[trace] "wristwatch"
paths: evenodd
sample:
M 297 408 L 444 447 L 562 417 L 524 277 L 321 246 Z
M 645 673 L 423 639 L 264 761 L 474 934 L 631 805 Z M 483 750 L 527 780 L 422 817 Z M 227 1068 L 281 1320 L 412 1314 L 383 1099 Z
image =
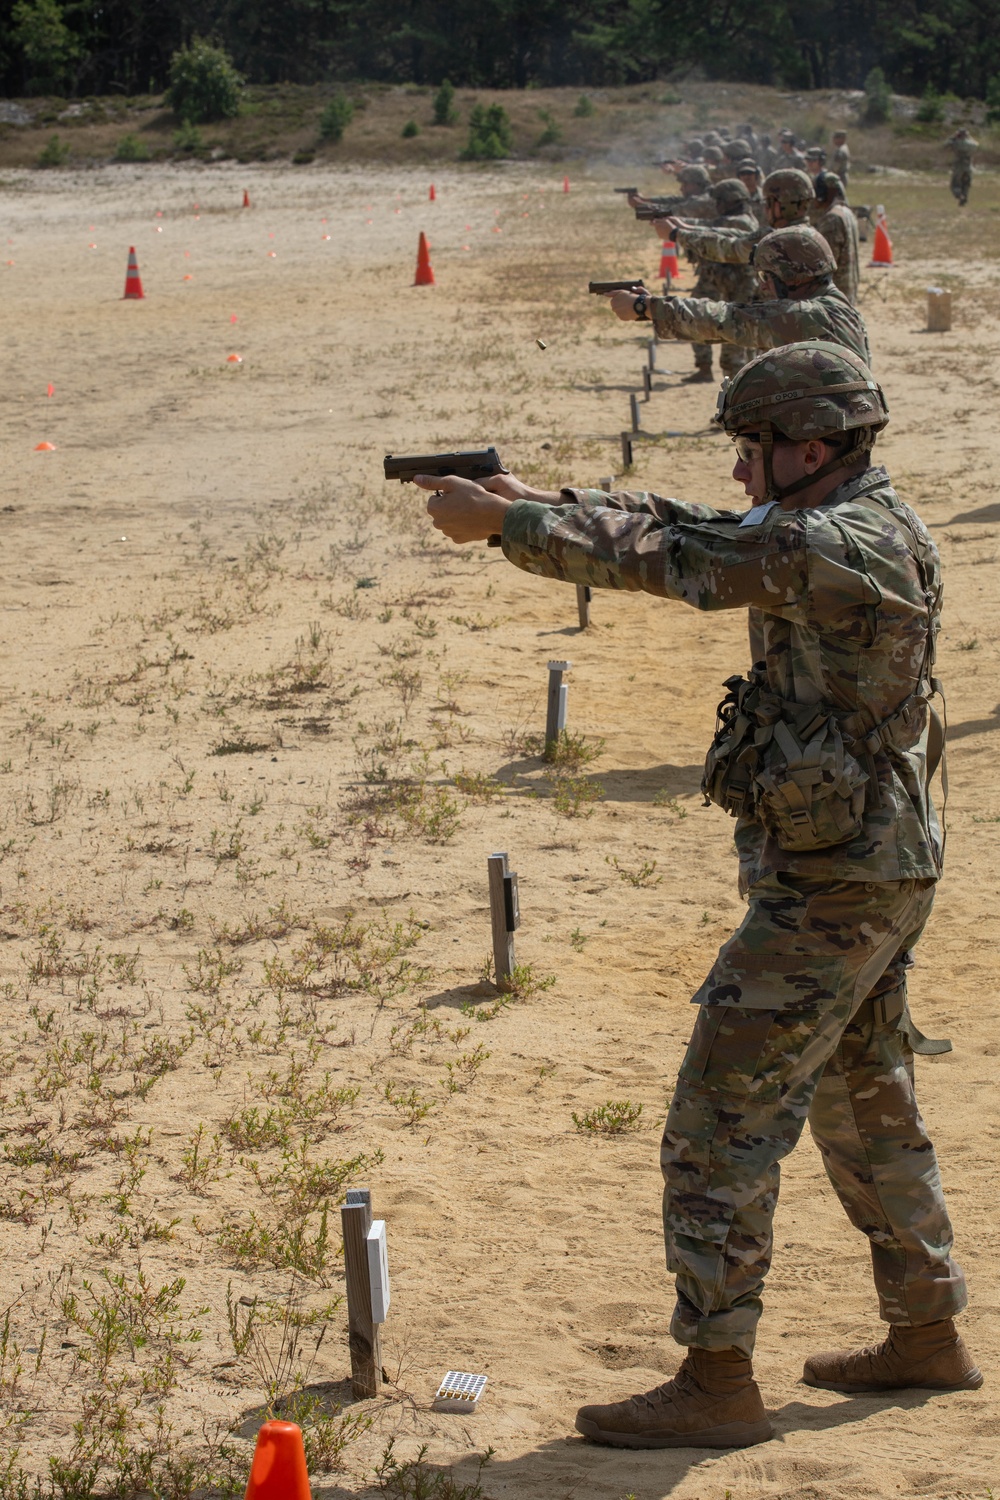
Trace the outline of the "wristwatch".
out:
M 647 307 L 648 303 L 648 299 L 645 294 L 641 294 L 633 300 L 633 310 L 639 320 L 648 320 Z

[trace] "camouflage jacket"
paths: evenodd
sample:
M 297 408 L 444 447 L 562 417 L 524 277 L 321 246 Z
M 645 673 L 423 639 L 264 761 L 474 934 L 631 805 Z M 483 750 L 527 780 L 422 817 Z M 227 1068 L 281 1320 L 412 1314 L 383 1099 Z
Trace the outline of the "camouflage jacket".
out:
M 766 300 L 751 304 L 676 297 L 650 298 L 648 312 L 659 338 L 688 340 L 704 343 L 723 342 L 760 350 L 809 339 L 825 339 L 849 348 L 870 365 L 871 357 L 865 325 L 859 313 L 838 288 L 831 286 L 812 297 Z
M 715 218 L 718 212 L 714 199 L 707 193 L 684 196 L 680 194 L 666 197 L 651 196 L 648 200 L 666 215 L 703 220 L 709 220 Z
M 859 280 L 859 236 L 856 216 L 845 203 L 836 202 L 813 219 L 813 225 L 828 243 L 837 263 L 831 279 L 852 305 L 856 305 Z
M 733 265 L 749 265 L 753 246 L 769 232 L 769 226 L 757 224 L 752 230 L 732 230 L 725 227 L 715 228 L 679 229 L 675 236 L 678 245 L 700 260 L 711 260 Z
M 832 158 L 830 170 L 838 176 L 846 189 L 850 170 L 851 160 L 849 148 L 845 145 L 834 148 Z
M 860 712 L 871 725 L 882 723 L 916 690 L 928 665 L 930 597 L 940 598 L 940 559 L 921 521 L 896 495 L 883 468 L 876 467 L 847 480 L 815 508 L 787 512 L 774 504 L 742 513 L 636 492 L 564 490 L 559 505 L 519 501 L 508 507 L 501 542 L 508 559 L 528 572 L 577 584 L 652 593 L 705 610 L 749 608 L 750 658 L 766 676 L 768 687 L 783 699 L 805 704 L 823 702 L 848 715 Z M 873 758 L 880 798 L 870 798 L 860 835 L 847 844 L 809 853 L 782 851 L 755 817 L 741 817 L 735 826 L 743 890 L 777 870 L 839 880 L 886 882 L 940 875 L 941 837 L 926 781 L 928 714 L 922 705 L 909 749 L 880 749 Z M 925 551 L 922 572 L 907 525 L 915 531 Z
M 697 298 L 709 298 L 737 302 L 749 301 L 758 289 L 757 277 L 749 265 L 736 265 L 703 259 L 689 250 L 688 255 L 696 267 L 696 281 L 692 295 Z M 753 233 L 758 225 L 748 205 L 748 211 L 741 214 L 722 215 L 714 218 L 711 228 L 727 228 L 740 233 Z
M 970 137 L 960 139 L 950 138 L 944 142 L 944 147 L 953 153 L 952 169 L 957 172 L 971 172 L 973 155 L 978 148 L 980 142 Z

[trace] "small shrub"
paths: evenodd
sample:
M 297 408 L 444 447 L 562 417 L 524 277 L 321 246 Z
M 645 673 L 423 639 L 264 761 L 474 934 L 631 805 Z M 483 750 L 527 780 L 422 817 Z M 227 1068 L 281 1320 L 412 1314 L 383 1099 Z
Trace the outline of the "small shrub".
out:
M 660 103 L 666 106 L 680 105 L 684 102 L 682 96 L 674 90 L 668 88 L 665 93 L 661 96 Z
M 415 1459 L 402 1462 L 394 1456 L 394 1438 L 389 1441 L 373 1471 L 373 1476 L 378 1489 L 391 1500 L 483 1500 L 484 1494 L 481 1482 L 483 1469 L 493 1456 L 494 1450 L 490 1446 L 478 1461 L 478 1472 L 475 1479 L 466 1484 L 459 1483 L 451 1467 L 442 1468 L 426 1463 L 427 1444 L 420 1448 Z
M 454 104 L 455 89 L 450 80 L 445 79 L 435 94 L 433 104 L 433 122 L 435 126 L 451 126 L 458 122 L 458 114 Z
M 115 148 L 114 159 L 119 162 L 147 162 L 150 158 L 150 154 L 145 142 L 132 133 L 128 133 L 119 139 Z
M 573 1122 L 578 1130 L 585 1133 L 621 1134 L 637 1127 L 643 1108 L 642 1103 L 635 1105 L 628 1099 L 616 1101 L 610 1099 L 604 1104 L 582 1114 L 572 1113 Z
M 892 116 L 892 102 L 891 89 L 884 72 L 880 67 L 875 67 L 868 74 L 864 83 L 865 96 L 861 119 L 864 125 L 875 125 L 886 123 Z
M 38 165 L 43 168 L 58 167 L 64 165 L 71 155 L 69 145 L 61 140 L 58 135 L 54 133 L 40 153 L 38 159 Z
M 320 118 L 320 136 L 324 141 L 335 143 L 341 140 L 345 130 L 354 117 L 354 106 L 345 94 L 339 93 L 331 97 Z
M 173 135 L 173 145 L 175 150 L 188 155 L 201 155 L 205 149 L 203 138 L 196 125 L 185 119 L 179 129 Z
M 172 56 L 169 73 L 170 81 L 167 97 L 173 110 L 183 121 L 194 124 L 232 118 L 240 112 L 240 94 L 244 80 L 235 68 L 227 52 L 196 36 L 188 47 L 177 50 Z
M 932 84 L 928 84 L 921 98 L 916 114 L 916 121 L 925 124 L 934 124 L 941 123 L 944 118 L 944 102 L 941 95 L 936 91 Z
M 562 140 L 562 132 L 560 127 L 552 114 L 550 110 L 542 109 L 539 113 L 545 127 L 535 142 L 536 148 L 557 144 Z
M 573 112 L 575 117 L 582 118 L 587 118 L 593 116 L 596 112 L 595 107 L 591 99 L 585 95 L 581 95 Z
M 406 122 L 401 132 L 402 139 L 410 139 L 419 135 L 420 131 L 419 126 L 415 120 L 411 119 Z
M 464 160 L 497 160 L 508 156 L 512 150 L 513 140 L 509 116 L 501 105 L 494 104 L 485 108 L 481 105 L 475 106 L 470 115 L 468 141 L 460 157 Z

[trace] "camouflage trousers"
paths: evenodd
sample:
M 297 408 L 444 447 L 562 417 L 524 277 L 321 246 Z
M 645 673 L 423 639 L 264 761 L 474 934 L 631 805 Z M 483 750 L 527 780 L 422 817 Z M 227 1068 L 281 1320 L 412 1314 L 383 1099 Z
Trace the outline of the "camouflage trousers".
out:
M 967 201 L 971 186 L 971 169 L 957 169 L 951 173 L 950 190 L 960 205 L 964 205 Z
M 702 1002 L 664 1130 L 661 1161 L 665 1184 L 663 1210 L 668 1267 L 676 1276 L 677 1301 L 670 1331 L 680 1344 L 752 1352 L 772 1250 L 772 1222 L 779 1189 L 780 1161 L 796 1146 L 807 1118 L 827 1171 L 852 1224 L 868 1237 L 882 1319 L 915 1325 L 952 1316 L 966 1305 L 964 1277 L 950 1254 L 953 1240 L 934 1151 L 916 1105 L 915 1086 L 904 974 L 933 902 L 933 882 L 862 883 L 778 874 L 751 887 L 748 916 L 724 947 L 696 999 Z
M 720 364 L 723 375 L 734 376 L 749 360 L 755 352 L 729 343 L 722 343 L 718 346 L 720 353 Z M 692 344 L 696 369 L 712 369 L 714 344 L 696 342 Z

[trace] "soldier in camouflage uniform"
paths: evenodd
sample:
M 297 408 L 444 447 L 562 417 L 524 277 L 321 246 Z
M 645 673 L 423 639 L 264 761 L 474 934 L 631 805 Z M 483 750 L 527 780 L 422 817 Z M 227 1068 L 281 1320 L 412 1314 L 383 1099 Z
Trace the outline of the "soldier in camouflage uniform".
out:
M 715 200 L 711 195 L 711 181 L 707 170 L 702 164 L 691 163 L 679 165 L 676 169 L 676 174 L 681 190 L 680 194 L 664 197 L 649 197 L 638 194 L 629 194 L 627 200 L 630 207 L 653 204 L 667 216 L 673 213 L 683 213 L 686 219 L 709 220 L 718 216 Z
M 728 229 L 709 229 L 699 225 L 686 224 L 683 218 L 668 215 L 664 221 L 657 221 L 653 227 L 663 240 L 672 235 L 682 249 L 695 251 L 700 257 L 731 264 L 749 264 L 754 246 L 769 230 L 758 226 L 750 233 Z M 796 169 L 781 169 L 771 173 L 765 178 L 762 189 L 767 221 L 771 229 L 786 228 L 807 224 L 810 210 L 815 201 L 815 191 L 808 175 Z
M 806 158 L 796 145 L 795 133 L 789 129 L 783 129 L 779 134 L 779 144 L 777 165 L 782 168 L 806 171 Z
M 929 703 L 942 588 L 938 554 L 923 524 L 871 462 L 871 447 L 889 417 L 882 392 L 864 363 L 838 346 L 817 341 L 785 347 L 754 359 L 720 394 L 718 421 L 737 446 L 733 476 L 752 501 L 746 513 L 639 492 L 535 491 L 508 475 L 487 482 L 420 477 L 435 526 L 459 543 L 498 535 L 506 557 L 527 572 L 583 585 L 648 592 L 704 610 L 749 609 L 751 673 L 732 679 L 702 785 L 738 815 L 735 833 L 748 916 L 724 946 L 694 999 L 700 1008 L 666 1122 L 661 1152 L 667 1258 L 678 1292 L 671 1333 L 687 1352 L 675 1377 L 642 1396 L 580 1409 L 577 1429 L 595 1441 L 626 1447 L 743 1447 L 772 1435 L 750 1364 L 770 1257 L 781 1160 L 796 1146 L 807 1117 L 831 1181 L 854 1225 L 868 1238 L 886 1339 L 876 1347 L 814 1355 L 805 1363 L 805 1382 L 836 1391 L 976 1390 L 983 1380 L 953 1324 L 967 1298 L 935 1159 L 914 1095 L 913 1051 L 946 1049 L 922 1039 L 908 1016 L 905 969 L 929 914 L 943 846 L 928 784 L 944 736 Z M 820 830 L 832 807 L 840 832 Z
M 846 191 L 848 185 L 851 161 L 846 132 L 842 131 L 835 131 L 832 137 L 833 155 L 831 162 L 831 169 L 840 179 Z
M 738 163 L 737 176 L 747 190 L 750 202 L 750 208 L 757 220 L 758 227 L 766 234 L 770 228 L 764 197 L 761 188 L 763 173 L 752 156 L 743 159 Z
M 713 183 L 720 181 L 727 175 L 728 167 L 724 160 L 722 148 L 714 146 L 706 146 L 704 154 L 704 162 Z
M 771 232 L 754 247 L 753 266 L 760 279 L 765 300 L 741 304 L 695 298 L 637 296 L 631 291 L 610 294 L 610 307 L 622 321 L 651 320 L 658 338 L 729 343 L 755 349 L 767 349 L 803 339 L 820 338 L 844 345 L 870 365 L 870 352 L 865 325 L 859 313 L 831 281 L 836 262 L 826 241 L 811 227 L 805 226 Z
M 816 177 L 814 184 L 817 200 L 812 216 L 812 225 L 828 243 L 836 261 L 833 277 L 834 284 L 856 307 L 860 272 L 859 237 L 857 219 L 846 203 L 843 187 L 838 177 L 833 172 L 823 171 Z
M 749 301 L 757 288 L 757 279 L 750 266 L 728 265 L 691 256 L 696 268 L 696 280 L 691 294 L 693 298 L 716 299 L 737 302 Z M 745 187 L 736 179 L 724 179 L 709 190 L 718 216 L 711 221 L 711 227 L 729 228 L 739 232 L 753 231 L 756 223 Z M 693 342 L 695 371 L 685 378 L 686 382 L 712 382 L 712 342 Z M 734 375 L 750 357 L 746 348 L 726 341 L 720 349 L 720 364 L 724 375 Z
M 813 181 L 825 166 L 826 158 L 825 149 L 818 147 L 809 147 L 805 153 L 806 171 Z
M 965 127 L 960 127 L 944 144 L 944 148 L 952 152 L 953 159 L 950 183 L 950 191 L 960 206 L 965 206 L 971 189 L 972 167 L 973 155 L 979 144 Z

